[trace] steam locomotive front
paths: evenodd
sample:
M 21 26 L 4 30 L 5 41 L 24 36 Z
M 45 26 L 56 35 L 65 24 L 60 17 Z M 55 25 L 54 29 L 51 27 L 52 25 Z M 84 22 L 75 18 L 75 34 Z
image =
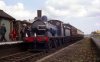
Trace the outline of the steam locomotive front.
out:
M 33 22 L 31 27 L 31 31 L 34 36 L 44 36 L 46 34 L 47 28 L 45 23 L 44 22 L 40 20 L 37 20 Z
M 33 19 L 36 20 L 32 23 L 31 30 L 31 37 L 27 37 L 25 38 L 25 42 L 35 42 L 33 41 L 42 42 L 48 42 L 49 41 L 49 37 L 56 36 L 56 27 L 53 25 L 49 23 L 48 24 L 48 20 L 46 16 L 41 16 L 41 11 L 38 11 L 37 15 L 38 13 L 38 16 Z
M 26 40 L 24 41 L 29 42 L 35 42 L 33 41 L 41 42 L 39 43 L 46 41 L 44 42 L 48 42 L 48 38 L 47 34 L 46 34 L 48 30 L 45 23 L 42 21 L 38 19 L 39 20 L 37 20 L 32 23 L 31 30 L 31 37 L 26 37 Z M 30 39 L 31 39 L 31 40 L 30 41 Z

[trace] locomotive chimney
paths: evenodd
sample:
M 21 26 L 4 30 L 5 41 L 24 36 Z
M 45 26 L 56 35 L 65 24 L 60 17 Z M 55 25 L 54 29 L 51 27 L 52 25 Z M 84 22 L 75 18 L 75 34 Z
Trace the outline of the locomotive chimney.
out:
M 37 10 L 37 17 L 41 17 L 42 15 L 42 10 Z

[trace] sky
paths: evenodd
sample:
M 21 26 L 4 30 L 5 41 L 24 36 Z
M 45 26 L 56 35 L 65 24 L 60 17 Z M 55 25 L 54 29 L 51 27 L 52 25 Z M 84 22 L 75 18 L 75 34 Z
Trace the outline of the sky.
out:
M 0 9 L 4 10 L 7 13 L 12 16 L 17 20 L 29 20 L 30 18 L 31 21 L 32 23 L 33 21 L 31 19 L 35 19 L 33 18 L 35 17 L 37 12 L 35 11 L 39 10 L 42 10 L 43 15 L 45 15 L 49 18 L 47 19 L 55 19 L 60 20 L 65 23 L 68 23 L 83 31 L 85 34 L 89 34 L 94 31 L 99 30 L 100 30 L 100 0 L 0 0 Z

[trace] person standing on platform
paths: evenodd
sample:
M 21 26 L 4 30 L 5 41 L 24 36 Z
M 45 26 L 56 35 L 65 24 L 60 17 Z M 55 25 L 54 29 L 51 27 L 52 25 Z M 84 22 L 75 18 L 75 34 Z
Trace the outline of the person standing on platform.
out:
M 30 31 L 29 27 L 25 24 L 23 24 L 23 29 L 22 27 L 20 34 L 21 32 L 21 39 L 23 40 L 24 37 L 26 37 L 26 33 L 29 38 L 30 36 Z
M 16 41 L 17 35 L 16 29 L 15 28 L 11 31 L 10 36 L 12 41 Z
M 1 41 L 7 41 L 5 37 L 6 29 L 5 24 L 2 24 L 1 29 Z
M 1 40 L 1 36 L 2 38 L 1 31 L 1 24 L 0 27 L 0 42 Z

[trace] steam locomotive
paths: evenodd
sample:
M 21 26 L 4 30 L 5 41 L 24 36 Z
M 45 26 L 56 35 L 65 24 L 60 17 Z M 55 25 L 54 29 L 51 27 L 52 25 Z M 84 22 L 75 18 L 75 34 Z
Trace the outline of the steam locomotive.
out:
M 36 20 L 32 23 L 31 30 L 31 35 L 29 38 L 28 36 L 24 38 L 24 43 L 26 43 L 26 45 L 24 45 L 28 48 L 26 49 L 40 49 L 38 50 L 43 49 L 48 50 L 49 49 L 58 47 L 64 44 L 65 43 L 70 42 L 76 40 L 82 39 L 84 34 L 84 33 L 76 28 L 69 24 L 66 24 L 58 20 L 48 20 L 46 16 L 41 16 L 41 10 L 36 11 L 38 12 L 38 16 L 34 18 L 36 19 L 33 20 Z

